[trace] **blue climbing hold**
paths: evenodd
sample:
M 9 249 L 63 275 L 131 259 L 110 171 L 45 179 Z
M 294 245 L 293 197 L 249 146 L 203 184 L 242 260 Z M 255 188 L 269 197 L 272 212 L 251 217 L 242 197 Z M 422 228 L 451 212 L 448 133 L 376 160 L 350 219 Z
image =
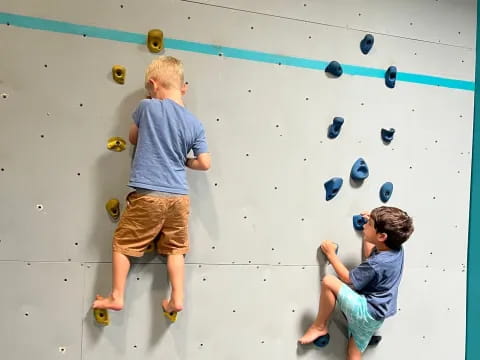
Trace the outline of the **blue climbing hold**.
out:
M 353 221 L 353 226 L 355 230 L 363 230 L 364 225 L 367 223 L 367 219 L 361 215 L 354 215 L 352 219 Z
M 342 186 L 343 182 L 343 178 L 335 177 L 325 182 L 324 186 L 326 191 L 326 200 L 328 201 L 334 198 L 337 194 Z
M 363 54 L 368 54 L 371 49 L 372 48 L 374 43 L 374 39 L 373 35 L 367 33 L 360 43 L 360 47 Z
M 381 131 L 381 135 L 382 139 L 385 143 L 389 143 L 393 140 L 394 132 L 395 134 L 395 129 L 392 128 L 388 129 L 382 128 Z
M 397 68 L 394 66 L 390 66 L 385 73 L 385 83 L 388 88 L 394 88 L 395 86 L 396 79 L 397 75 Z
M 351 170 L 351 174 L 350 174 L 352 179 L 357 181 L 366 179 L 369 175 L 369 170 L 367 165 L 364 159 L 363 158 L 359 158 L 353 165 Z
M 328 137 L 332 139 L 337 137 L 339 134 L 342 126 L 344 122 L 344 118 L 340 117 L 336 117 L 333 119 L 333 123 L 329 126 L 328 131 Z
M 330 336 L 327 332 L 327 334 L 321 336 L 316 339 L 315 339 L 313 343 L 318 347 L 324 347 L 329 344 Z
M 382 202 L 386 203 L 390 198 L 392 194 L 393 190 L 393 185 L 391 182 L 387 182 L 383 184 L 380 190 L 380 198 Z
M 325 69 L 325 72 L 330 74 L 334 76 L 335 77 L 340 77 L 343 73 L 343 71 L 341 65 L 336 61 L 331 61 L 327 66 Z

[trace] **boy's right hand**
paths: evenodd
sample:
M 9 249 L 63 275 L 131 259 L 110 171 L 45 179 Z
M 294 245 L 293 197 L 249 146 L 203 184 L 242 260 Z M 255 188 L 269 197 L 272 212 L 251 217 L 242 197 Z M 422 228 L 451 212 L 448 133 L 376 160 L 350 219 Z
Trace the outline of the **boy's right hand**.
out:
M 321 249 L 322 251 L 327 257 L 328 258 L 333 255 L 336 254 L 337 244 L 329 240 L 326 240 L 321 243 Z

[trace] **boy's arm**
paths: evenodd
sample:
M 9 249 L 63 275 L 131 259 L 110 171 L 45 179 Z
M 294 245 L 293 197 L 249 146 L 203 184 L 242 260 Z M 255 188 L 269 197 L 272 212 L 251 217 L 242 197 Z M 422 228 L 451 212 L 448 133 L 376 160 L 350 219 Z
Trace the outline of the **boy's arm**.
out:
M 206 170 L 210 169 L 211 163 L 211 157 L 210 153 L 201 153 L 195 158 L 187 158 L 186 165 L 189 168 L 195 170 L 202 170 L 206 171 Z
M 349 271 L 343 264 L 340 260 L 336 253 L 337 244 L 330 241 L 324 241 L 321 245 L 321 249 L 326 256 L 329 262 L 330 262 L 338 276 L 343 282 L 347 284 L 351 284 L 350 276 Z
M 129 133 L 129 140 L 132 145 L 136 145 L 137 144 L 138 136 L 138 128 L 136 124 L 135 123 L 131 125 Z

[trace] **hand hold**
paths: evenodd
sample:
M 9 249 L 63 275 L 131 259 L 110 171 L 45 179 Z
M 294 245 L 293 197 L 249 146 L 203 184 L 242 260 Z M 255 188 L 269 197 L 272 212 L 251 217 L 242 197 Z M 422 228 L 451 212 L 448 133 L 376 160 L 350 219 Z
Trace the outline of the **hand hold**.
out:
M 392 128 L 388 129 L 382 128 L 381 131 L 381 136 L 383 141 L 388 144 L 389 143 L 393 140 L 394 132 L 395 134 L 395 129 Z
M 118 152 L 124 151 L 126 148 L 126 142 L 123 138 L 119 137 L 113 137 L 108 140 L 107 147 L 110 150 Z
M 163 36 L 163 32 L 161 30 L 157 29 L 153 29 L 148 32 L 147 42 L 147 46 L 150 51 L 154 53 L 157 53 L 163 50 L 164 46 Z
M 391 182 L 387 182 L 383 184 L 380 190 L 380 198 L 382 202 L 386 203 L 390 198 L 392 194 L 393 190 L 393 185 Z
M 367 219 L 365 218 L 361 215 L 354 215 L 352 219 L 354 229 L 358 231 L 363 230 L 364 225 L 367 223 Z
M 327 66 L 325 69 L 325 72 L 330 74 L 334 76 L 335 77 L 340 77 L 343 73 L 343 71 L 341 65 L 336 61 L 331 61 Z
M 326 192 L 326 200 L 328 201 L 334 198 L 337 194 L 342 186 L 343 182 L 343 178 L 335 177 L 331 179 L 324 183 L 324 185 Z
M 108 200 L 105 206 L 106 209 L 108 214 L 109 214 L 114 221 L 118 220 L 120 215 L 120 203 L 118 199 L 111 199 L 109 200 Z
M 374 43 L 374 39 L 373 35 L 367 33 L 360 43 L 361 52 L 366 55 L 367 54 L 368 54 L 371 49 L 372 48 Z
M 342 126 L 344 122 L 344 118 L 340 117 L 336 117 L 333 119 L 333 123 L 329 126 L 328 131 L 328 137 L 332 139 L 337 137 L 339 134 Z
M 390 66 L 385 73 L 385 85 L 389 88 L 394 88 L 395 86 L 397 74 L 397 68 L 394 66 Z
M 112 68 L 112 76 L 114 81 L 120 84 L 124 84 L 125 82 L 126 73 L 126 69 L 124 66 L 118 65 L 114 65 Z
M 351 170 L 351 174 L 350 174 L 352 179 L 357 181 L 366 179 L 369 175 L 369 170 L 367 165 L 364 159 L 363 158 L 359 158 L 353 165 Z

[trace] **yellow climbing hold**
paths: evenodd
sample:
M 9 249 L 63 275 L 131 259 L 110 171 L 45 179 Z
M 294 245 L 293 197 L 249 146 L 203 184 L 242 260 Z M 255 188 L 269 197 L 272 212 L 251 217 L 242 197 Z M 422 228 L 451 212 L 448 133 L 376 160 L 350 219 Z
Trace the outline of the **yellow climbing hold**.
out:
M 94 309 L 93 314 L 94 312 L 94 317 L 97 323 L 104 326 L 108 326 L 109 324 L 109 320 L 108 311 L 104 309 Z
M 161 30 L 157 29 L 153 29 L 148 32 L 147 42 L 147 46 L 150 51 L 154 53 L 157 53 L 164 49 L 163 38 L 163 33 Z
M 124 151 L 126 148 L 126 142 L 123 138 L 119 137 L 113 137 L 108 140 L 107 147 L 110 150 L 118 152 Z
M 118 65 L 114 65 L 112 68 L 112 72 L 113 80 L 118 83 L 120 84 L 124 84 L 125 82 L 126 73 L 126 69 L 124 66 Z
M 114 220 L 118 220 L 120 215 L 120 203 L 118 199 L 111 199 L 107 201 L 105 207 L 108 213 L 112 218 Z
M 171 313 L 164 311 L 164 316 L 172 322 L 172 323 L 176 321 L 177 317 L 177 312 L 169 312 Z

